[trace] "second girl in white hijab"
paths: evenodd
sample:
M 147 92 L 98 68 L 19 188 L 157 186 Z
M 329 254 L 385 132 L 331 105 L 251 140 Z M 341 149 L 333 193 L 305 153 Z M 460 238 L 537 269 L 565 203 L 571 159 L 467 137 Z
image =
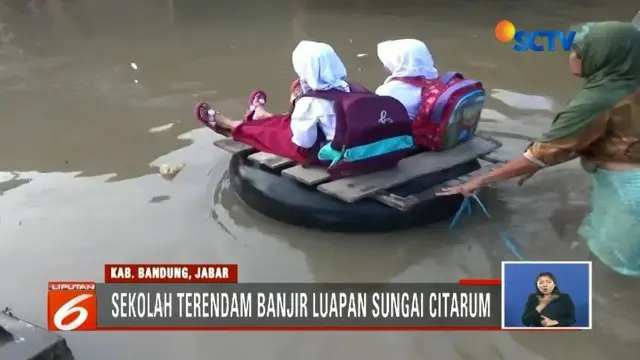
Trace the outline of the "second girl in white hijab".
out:
M 376 94 L 394 97 L 404 105 L 411 119 L 416 118 L 421 101 L 421 88 L 399 80 L 399 78 L 422 78 L 428 80 L 436 79 L 438 76 L 438 72 L 434 65 L 434 61 L 426 45 L 421 41 L 414 39 L 403 39 L 387 41 L 378 44 L 377 52 L 380 60 L 390 75 L 376 90 Z

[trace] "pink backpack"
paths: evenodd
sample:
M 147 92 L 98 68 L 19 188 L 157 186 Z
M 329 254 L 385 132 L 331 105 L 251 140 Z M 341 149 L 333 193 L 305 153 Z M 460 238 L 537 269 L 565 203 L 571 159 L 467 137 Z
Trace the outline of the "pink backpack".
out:
M 474 80 L 466 79 L 460 74 L 456 72 L 447 72 L 437 79 L 429 80 L 422 78 L 396 78 L 397 80 L 422 88 L 422 100 L 417 116 L 412 125 L 412 130 L 416 145 L 435 151 L 440 151 L 452 148 L 471 139 L 476 131 L 484 104 L 485 92 L 481 82 Z

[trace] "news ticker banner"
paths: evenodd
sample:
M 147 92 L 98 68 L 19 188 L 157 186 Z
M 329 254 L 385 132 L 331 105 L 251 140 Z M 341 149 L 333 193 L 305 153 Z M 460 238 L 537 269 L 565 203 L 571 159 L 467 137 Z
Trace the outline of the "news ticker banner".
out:
M 105 282 L 49 282 L 48 305 L 48 326 L 51 331 L 108 330 L 495 330 L 501 328 L 501 289 L 499 280 L 462 280 L 458 283 L 397 283 L 393 284 L 319 283 L 237 283 L 237 265 L 208 265 L 105 265 Z

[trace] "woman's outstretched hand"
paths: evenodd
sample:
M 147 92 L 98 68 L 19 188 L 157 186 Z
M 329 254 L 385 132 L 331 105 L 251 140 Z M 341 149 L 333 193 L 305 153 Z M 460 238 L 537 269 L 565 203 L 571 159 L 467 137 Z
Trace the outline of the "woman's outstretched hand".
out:
M 466 197 L 471 197 L 476 190 L 482 187 L 482 183 L 477 180 L 470 180 L 469 182 L 459 185 L 448 188 L 444 188 L 439 192 L 435 194 L 438 196 L 448 196 L 457 194 L 461 194 Z
M 500 181 L 505 181 L 513 178 L 520 177 L 519 184 L 521 185 L 541 168 L 523 156 L 520 157 L 492 170 L 486 175 L 473 178 L 467 183 L 452 187 L 443 189 L 435 195 L 442 196 L 446 196 L 458 194 L 462 194 L 466 197 L 472 196 L 475 191 L 483 186 Z

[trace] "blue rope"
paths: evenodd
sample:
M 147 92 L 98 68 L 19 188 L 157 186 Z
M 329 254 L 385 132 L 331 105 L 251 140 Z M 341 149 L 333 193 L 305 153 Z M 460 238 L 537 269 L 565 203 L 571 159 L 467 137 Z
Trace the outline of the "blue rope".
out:
M 476 191 L 471 197 L 465 198 L 461 205 L 459 209 L 453 218 L 449 227 L 449 230 L 454 230 L 458 223 L 464 211 L 467 210 L 468 216 L 472 215 L 472 205 L 473 199 L 477 203 L 484 214 L 489 220 L 492 220 L 492 217 L 489 213 L 486 207 L 483 203 L 478 197 Z M 521 261 L 525 261 L 525 257 L 521 254 L 511 237 L 507 232 L 501 229 L 498 229 L 502 240 L 507 248 L 517 259 Z

